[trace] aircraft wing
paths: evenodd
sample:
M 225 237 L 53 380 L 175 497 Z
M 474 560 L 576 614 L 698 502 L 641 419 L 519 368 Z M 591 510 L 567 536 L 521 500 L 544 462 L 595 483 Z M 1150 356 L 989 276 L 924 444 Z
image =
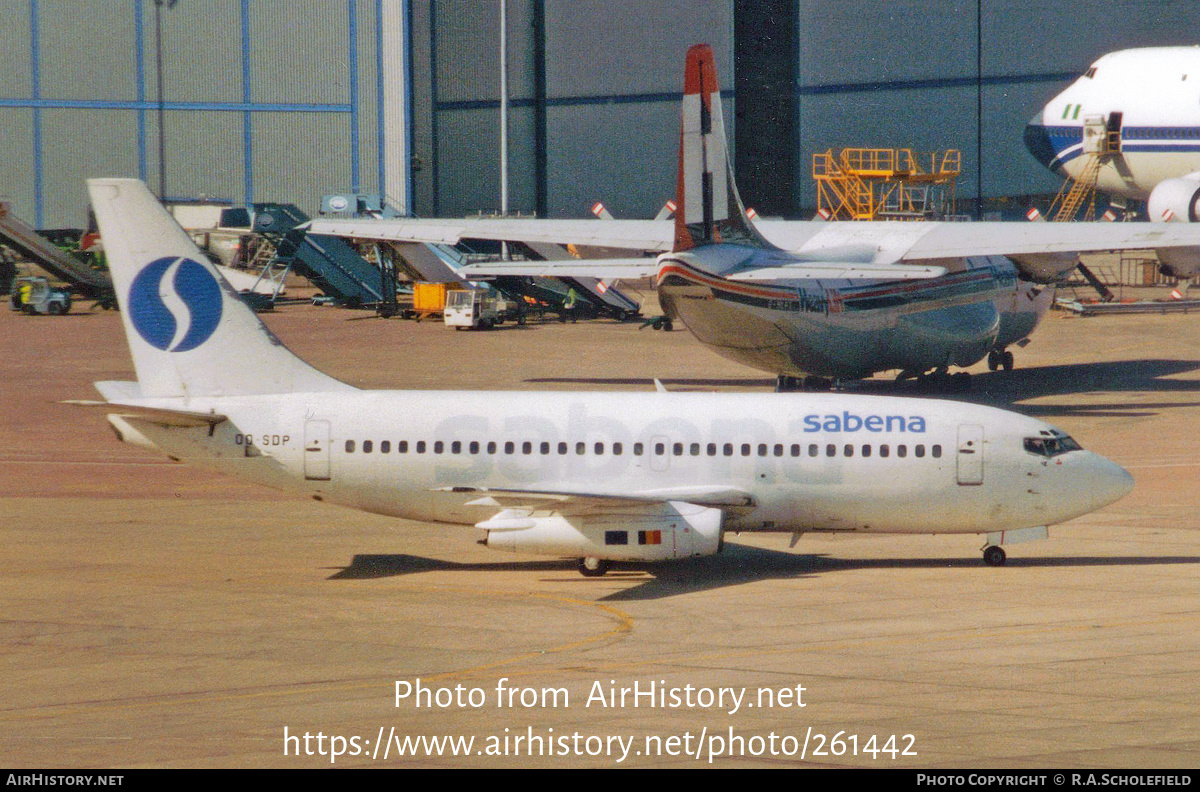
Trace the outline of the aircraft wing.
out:
M 589 277 L 605 279 L 632 279 L 655 276 L 659 268 L 657 258 L 643 257 L 623 259 L 573 259 L 550 261 L 518 262 L 491 262 L 472 265 L 463 268 L 463 277 L 487 277 L 510 276 L 533 277 Z M 932 265 L 864 264 L 849 262 L 835 262 L 804 261 L 791 265 L 754 268 L 725 275 L 730 280 L 753 282 L 768 282 L 816 279 L 860 278 L 865 279 L 904 280 L 939 277 L 947 273 L 946 268 Z
M 746 508 L 755 506 L 754 498 L 746 491 L 739 488 L 723 486 L 697 486 L 615 493 L 578 490 L 530 490 L 499 488 L 454 487 L 438 490 L 462 493 L 477 493 L 480 497 L 466 505 L 485 507 L 493 507 L 508 510 L 552 510 L 565 515 L 589 515 L 606 512 L 637 510 L 655 504 L 678 502 L 707 507 L 726 508 Z
M 1026 274 L 1037 279 L 1053 279 L 1076 266 L 1078 254 L 1122 250 L 1155 249 L 1163 260 L 1169 259 L 1181 276 L 1200 268 L 1200 224 L 1133 222 L 1044 223 L 1022 222 L 848 222 L 757 220 L 755 226 L 770 243 L 811 261 L 814 275 L 792 273 L 789 278 L 851 277 L 897 279 L 934 276 L 913 272 L 819 272 L 823 265 L 915 265 L 949 259 L 994 255 L 1011 257 Z M 455 244 L 464 238 L 520 242 L 566 244 L 645 251 L 670 251 L 673 243 L 673 224 L 669 221 L 643 220 L 553 220 L 512 218 L 426 219 L 343 219 L 319 218 L 307 224 L 311 233 L 393 241 Z M 626 272 L 609 275 L 590 270 L 594 277 L 640 277 Z M 514 271 L 506 274 L 538 275 L 543 273 Z M 583 276 L 589 272 L 568 273 L 564 270 L 556 274 Z
M 760 220 L 755 225 L 773 244 L 791 252 L 810 253 L 825 250 L 854 254 L 851 259 L 862 260 L 868 252 L 884 253 L 870 257 L 878 263 L 973 256 L 1082 252 L 1200 246 L 1200 228 L 1196 224 L 1135 222 L 1045 223 L 1017 222 L 843 222 Z M 669 251 L 673 241 L 671 221 L 641 220 L 567 220 L 472 218 L 459 220 L 402 218 L 394 219 L 347 219 L 317 218 L 307 225 L 311 233 L 360 238 L 450 244 L 469 239 L 545 242 L 643 250 Z
M 1017 257 L 1044 254 L 1070 254 L 1119 250 L 1200 247 L 1200 224 L 1135 222 L 1038 223 L 1032 222 L 840 222 L 763 220 L 755 224 L 769 241 L 786 250 L 806 255 L 836 252 L 839 258 L 880 262 L 905 262 L 974 256 L 1000 255 Z
M 549 243 L 655 251 L 670 251 L 673 241 L 673 224 L 669 221 L 639 220 L 549 220 L 526 218 L 492 218 L 440 219 L 403 218 L 385 219 L 351 219 L 317 218 L 305 225 L 310 233 L 354 238 L 453 245 L 464 239 Z
M 977 223 L 940 223 L 912 247 L 904 257 L 906 261 L 937 258 L 988 255 L 1022 256 L 1049 253 L 1070 253 L 1200 246 L 1200 227 L 1181 223 L 1116 222 L 1064 223 L 981 222 Z

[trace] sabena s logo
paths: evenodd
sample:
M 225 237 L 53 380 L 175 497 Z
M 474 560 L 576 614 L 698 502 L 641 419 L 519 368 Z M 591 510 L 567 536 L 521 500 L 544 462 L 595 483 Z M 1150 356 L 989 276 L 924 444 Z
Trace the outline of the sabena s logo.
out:
M 129 310 L 132 323 L 143 339 L 158 349 L 171 352 L 184 352 L 194 349 L 204 343 L 216 330 L 222 314 L 222 290 L 209 269 L 194 260 L 182 257 L 165 257 L 153 261 L 141 270 L 134 279 L 129 294 Z

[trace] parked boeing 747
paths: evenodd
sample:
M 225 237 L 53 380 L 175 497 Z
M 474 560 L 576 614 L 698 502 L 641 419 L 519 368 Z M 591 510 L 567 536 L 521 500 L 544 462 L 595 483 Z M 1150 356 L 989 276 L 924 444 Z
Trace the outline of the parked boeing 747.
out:
M 1150 221 L 1196 222 L 1200 217 L 1200 46 L 1128 49 L 1101 56 L 1074 82 L 1051 99 L 1025 128 L 1025 145 L 1044 166 L 1061 175 L 1094 183 L 1097 189 L 1116 198 L 1145 200 Z M 1188 278 L 1200 271 L 1196 261 L 1177 262 L 1161 256 L 1166 273 Z
M 89 191 L 108 257 L 137 381 L 95 383 L 106 401 L 84 402 L 102 409 L 122 440 L 162 452 L 176 460 L 321 500 L 402 518 L 472 525 L 485 531 L 487 547 L 577 559 L 584 575 L 603 574 L 610 561 L 653 562 L 717 553 L 727 531 L 987 534 L 985 561 L 1003 564 L 1001 544 L 1046 536 L 1045 527 L 1095 510 L 1124 496 L 1133 484 L 1127 472 L 1041 421 L 985 406 L 919 399 L 840 394 L 808 394 L 363 391 L 330 378 L 293 355 L 258 319 L 139 180 L 90 180 Z

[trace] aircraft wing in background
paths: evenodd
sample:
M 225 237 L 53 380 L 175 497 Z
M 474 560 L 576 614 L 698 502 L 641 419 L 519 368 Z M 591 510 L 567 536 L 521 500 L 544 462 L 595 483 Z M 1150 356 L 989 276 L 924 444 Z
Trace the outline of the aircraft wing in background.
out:
M 1039 281 L 1052 280 L 1073 268 L 1079 253 L 1151 249 L 1182 278 L 1200 271 L 1200 224 L 1164 223 L 900 222 L 842 222 L 759 220 L 754 224 L 768 241 L 787 251 L 825 263 L 870 264 L 907 264 L 979 256 L 1000 255 L 1012 258 L 1025 276 Z M 343 219 L 319 218 L 308 224 L 311 233 L 357 238 L 453 245 L 464 239 L 551 243 L 663 252 L 671 249 L 673 227 L 670 221 L 640 220 L 558 220 L 479 218 L 459 220 L 431 219 Z M 877 276 L 860 274 L 856 277 L 913 277 L 886 273 Z M 619 277 L 599 273 L 594 277 Z

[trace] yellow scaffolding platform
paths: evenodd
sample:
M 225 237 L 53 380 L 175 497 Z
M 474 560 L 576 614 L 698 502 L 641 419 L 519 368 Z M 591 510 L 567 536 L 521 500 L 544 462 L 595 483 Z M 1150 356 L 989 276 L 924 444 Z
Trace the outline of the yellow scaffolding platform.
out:
M 820 215 L 832 220 L 919 220 L 937 217 L 948 217 L 954 215 L 956 179 L 961 172 L 961 152 L 955 149 L 929 153 L 914 153 L 911 149 L 845 148 L 835 154 L 833 149 L 813 155 L 813 177 L 817 185 L 817 204 Z

